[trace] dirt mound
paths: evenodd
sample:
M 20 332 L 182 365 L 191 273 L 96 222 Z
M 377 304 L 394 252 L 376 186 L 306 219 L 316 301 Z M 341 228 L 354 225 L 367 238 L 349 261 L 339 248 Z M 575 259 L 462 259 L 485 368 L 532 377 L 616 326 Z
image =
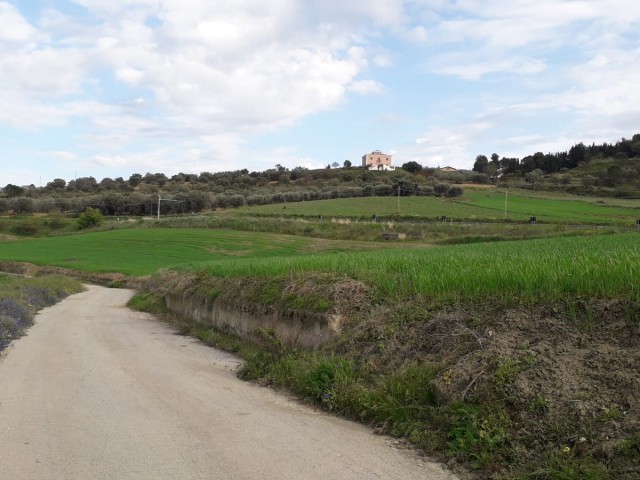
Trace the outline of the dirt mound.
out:
M 500 424 L 506 431 L 506 442 L 514 456 L 495 468 L 502 472 L 510 461 L 541 463 L 534 455 L 576 454 L 585 455 L 604 465 L 603 469 L 616 473 L 612 478 L 640 478 L 640 330 L 640 304 L 624 300 L 609 301 L 574 299 L 560 304 L 541 306 L 458 305 L 436 308 L 426 302 L 380 307 L 356 325 L 339 347 L 342 353 L 357 357 L 374 371 L 385 372 L 411 362 L 437 363 L 443 366 L 441 373 L 433 383 L 441 405 L 474 404 L 509 420 Z M 535 478 L 557 478 L 543 475 Z

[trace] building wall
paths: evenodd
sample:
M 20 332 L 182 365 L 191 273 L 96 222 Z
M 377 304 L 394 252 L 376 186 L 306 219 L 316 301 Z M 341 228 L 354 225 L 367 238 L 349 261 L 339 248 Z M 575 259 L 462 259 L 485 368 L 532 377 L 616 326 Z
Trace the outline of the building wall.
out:
M 379 168 L 387 170 L 392 168 L 392 155 L 385 154 L 380 151 L 376 150 L 368 154 L 363 155 L 362 160 L 362 167 L 368 167 L 375 170 Z

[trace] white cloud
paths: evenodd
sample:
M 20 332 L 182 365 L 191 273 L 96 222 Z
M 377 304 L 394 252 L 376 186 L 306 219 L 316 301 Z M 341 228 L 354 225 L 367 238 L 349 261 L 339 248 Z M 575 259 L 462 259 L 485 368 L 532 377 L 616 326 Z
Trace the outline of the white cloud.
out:
M 441 74 L 456 76 L 466 80 L 477 80 L 488 74 L 495 73 L 510 73 L 520 75 L 532 75 L 540 73 L 547 69 L 546 62 L 532 58 L 517 57 L 491 58 L 480 61 L 477 58 L 457 60 L 455 55 L 442 55 L 434 60 L 434 71 Z
M 353 0 L 347 3 L 334 0 L 217 0 L 73 0 L 85 9 L 82 14 L 62 13 L 63 0 L 27 17 L 19 13 L 29 11 L 16 1 L 0 0 L 0 126 L 44 130 L 48 127 L 78 127 L 70 136 L 78 143 L 62 148 L 99 166 L 131 164 L 136 170 L 153 169 L 166 171 L 243 167 L 242 162 L 271 155 L 288 165 L 323 157 L 315 145 L 285 153 L 277 149 L 255 152 L 250 140 L 257 135 L 299 127 L 307 117 L 356 107 L 363 110 L 347 113 L 354 126 L 368 124 L 359 117 L 385 119 L 385 145 L 405 144 L 398 153 L 460 166 L 473 160 L 483 142 L 493 140 L 510 149 L 518 136 L 527 148 L 546 135 L 541 133 L 528 143 L 524 138 L 534 121 L 553 120 L 560 113 L 572 118 L 548 143 L 571 140 L 583 133 L 609 132 L 615 136 L 639 122 L 640 57 L 637 28 L 640 19 L 640 4 L 633 0 L 457 0 Z M 361 132 L 358 141 L 365 144 L 371 132 Z
M 0 0 L 0 43 L 7 43 L 26 44 L 35 40 L 37 36 L 37 31 L 18 11 L 12 4 Z
M 92 158 L 92 162 L 99 165 L 110 167 L 122 167 L 126 166 L 130 163 L 128 159 L 122 156 L 116 155 L 117 156 L 109 155 L 96 155 Z
M 43 156 L 55 158 L 59 160 L 66 161 L 73 161 L 78 159 L 78 157 L 75 153 L 67 151 L 53 151 L 49 152 L 43 152 L 42 154 Z
M 362 95 L 375 94 L 382 92 L 383 88 L 383 85 L 376 81 L 372 80 L 362 80 L 353 82 L 349 86 L 349 90 Z

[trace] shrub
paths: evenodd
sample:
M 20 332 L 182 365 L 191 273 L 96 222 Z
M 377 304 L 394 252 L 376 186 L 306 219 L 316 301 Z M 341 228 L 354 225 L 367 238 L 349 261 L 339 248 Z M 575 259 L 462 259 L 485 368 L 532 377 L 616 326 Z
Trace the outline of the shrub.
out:
M 88 228 L 98 226 L 103 223 L 103 217 L 99 210 L 94 208 L 88 207 L 78 218 L 78 224 L 80 228 Z

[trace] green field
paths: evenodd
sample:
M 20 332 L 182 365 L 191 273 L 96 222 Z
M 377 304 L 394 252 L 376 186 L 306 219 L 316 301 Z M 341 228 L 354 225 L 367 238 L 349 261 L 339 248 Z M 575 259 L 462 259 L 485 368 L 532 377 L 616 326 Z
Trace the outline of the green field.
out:
M 615 298 L 623 294 L 629 298 L 640 298 L 640 288 L 637 283 L 640 273 L 640 235 L 634 234 L 568 238 L 557 238 L 512 242 L 489 243 L 422 249 L 387 249 L 379 251 L 337 253 L 287 257 L 253 259 L 249 261 L 220 261 L 187 265 L 186 268 L 219 276 L 268 276 L 314 272 L 339 273 L 362 281 L 375 287 L 382 297 L 407 298 L 417 294 L 448 299 L 501 297 L 506 300 L 510 298 L 558 300 L 570 295 Z
M 44 265 L 53 265 L 94 272 L 119 272 L 130 275 L 145 275 L 167 267 L 205 271 L 218 276 L 276 276 L 294 273 L 303 274 L 319 272 L 342 274 L 369 283 L 383 296 L 397 298 L 420 294 L 454 299 L 492 296 L 531 298 L 539 296 L 558 299 L 566 295 L 582 295 L 611 297 L 621 294 L 638 297 L 637 280 L 640 276 L 640 235 L 636 233 L 568 238 L 554 238 L 514 242 L 499 242 L 431 248 L 400 248 L 395 246 L 365 251 L 352 249 L 347 241 L 339 248 L 317 253 L 317 242 L 301 237 L 249 232 L 195 229 L 141 229 L 98 232 L 81 235 L 44 238 L 0 244 L 0 260 L 24 261 Z
M 266 205 L 246 208 L 242 210 L 247 213 L 269 215 L 298 215 L 312 217 L 324 216 L 370 218 L 374 214 L 381 218 L 399 216 L 409 219 L 414 218 L 435 220 L 445 216 L 456 221 L 465 220 L 476 221 L 480 220 L 501 221 L 505 220 L 505 191 L 496 189 L 467 189 L 462 198 L 411 197 L 365 197 Z M 507 199 L 507 220 L 525 222 L 532 216 L 536 216 L 539 222 L 555 223 L 617 225 L 626 224 L 632 227 L 640 216 L 640 200 L 617 201 L 609 199 L 605 201 L 594 198 L 562 197 L 540 194 L 536 195 L 527 191 L 510 190 Z
M 118 272 L 130 275 L 147 275 L 167 266 L 189 262 L 210 260 L 218 258 L 247 256 L 262 257 L 300 254 L 313 241 L 302 237 L 226 230 L 196 229 L 128 229 L 53 237 L 40 238 L 0 243 L 0 261 L 23 261 L 41 265 L 51 265 L 93 272 Z

